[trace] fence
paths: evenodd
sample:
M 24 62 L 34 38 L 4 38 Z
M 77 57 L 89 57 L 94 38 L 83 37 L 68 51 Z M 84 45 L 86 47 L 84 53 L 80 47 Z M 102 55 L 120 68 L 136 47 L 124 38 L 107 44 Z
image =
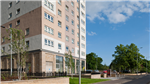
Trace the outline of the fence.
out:
M 37 73 L 27 73 L 27 76 L 42 76 L 46 77 L 44 76 L 49 77 L 55 76 L 58 77 L 63 76 L 67 76 L 67 72 L 48 72 L 44 73 L 46 72 L 41 73 L 35 72 Z

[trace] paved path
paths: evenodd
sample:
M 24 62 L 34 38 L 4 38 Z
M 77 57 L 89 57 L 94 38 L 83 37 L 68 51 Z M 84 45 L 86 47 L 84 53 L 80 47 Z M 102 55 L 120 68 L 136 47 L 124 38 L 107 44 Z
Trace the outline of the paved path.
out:
M 150 83 L 147 82 L 150 82 L 150 75 L 139 75 L 137 76 L 127 76 L 124 78 L 119 79 L 117 80 L 105 81 L 107 82 L 94 83 L 95 84 L 150 84 Z

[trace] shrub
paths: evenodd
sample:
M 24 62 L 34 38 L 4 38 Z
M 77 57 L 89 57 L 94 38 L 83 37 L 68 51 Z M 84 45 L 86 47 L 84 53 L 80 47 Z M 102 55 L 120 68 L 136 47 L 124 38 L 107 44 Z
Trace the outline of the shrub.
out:
M 5 80 L 5 78 L 2 74 L 2 79 Z

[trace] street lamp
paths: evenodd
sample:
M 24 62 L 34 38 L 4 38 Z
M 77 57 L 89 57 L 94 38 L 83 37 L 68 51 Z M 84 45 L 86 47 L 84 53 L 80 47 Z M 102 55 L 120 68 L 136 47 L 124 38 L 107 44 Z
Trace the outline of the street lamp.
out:
M 80 13 L 80 0 L 78 0 L 79 2 L 79 84 L 81 84 L 81 76 L 80 63 L 80 53 L 81 55 L 80 48 L 80 18 L 81 20 Z
M 137 51 L 137 76 L 138 74 L 138 49 Z M 143 47 L 140 47 L 141 50 Z
M 10 73 L 12 77 L 12 30 L 9 28 L 4 27 L 6 26 L 0 26 L 3 28 L 9 29 L 11 34 L 10 38 L 11 40 L 11 60 L 10 58 L 11 64 L 11 72 Z

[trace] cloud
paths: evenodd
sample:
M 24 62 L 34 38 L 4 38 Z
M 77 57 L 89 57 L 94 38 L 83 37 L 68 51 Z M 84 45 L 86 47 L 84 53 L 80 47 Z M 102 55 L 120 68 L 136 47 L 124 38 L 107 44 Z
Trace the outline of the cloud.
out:
M 91 31 L 92 32 L 88 32 L 86 33 L 90 36 L 98 35 L 96 33 Z
M 150 32 L 150 30 L 145 30 L 148 32 Z
M 149 4 L 150 3 L 146 1 L 134 0 L 130 1 L 132 0 L 108 0 L 104 1 L 102 0 L 98 2 L 91 1 L 93 2 L 88 2 L 87 0 L 87 9 L 86 7 L 87 11 L 86 9 L 87 13 L 87 19 L 88 19 L 92 22 L 94 22 L 94 18 L 95 20 L 96 18 L 102 21 L 104 20 L 108 20 L 110 23 L 114 23 L 116 24 L 122 22 L 124 22 L 131 17 L 134 13 L 135 12 L 150 12 Z

